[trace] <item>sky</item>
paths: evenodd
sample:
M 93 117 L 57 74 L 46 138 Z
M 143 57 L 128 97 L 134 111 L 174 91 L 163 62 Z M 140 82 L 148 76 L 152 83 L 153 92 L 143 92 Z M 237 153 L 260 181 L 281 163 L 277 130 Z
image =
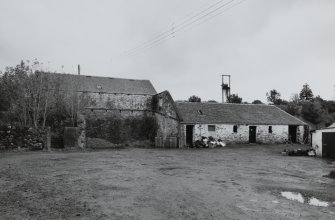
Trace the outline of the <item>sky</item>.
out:
M 6 66 L 14 66 L 22 60 L 38 59 L 46 69 L 63 73 L 77 73 L 77 64 L 81 65 L 81 74 L 88 75 L 150 80 L 158 93 L 167 89 L 175 100 L 186 100 L 192 95 L 196 95 L 205 100 L 221 101 L 221 74 L 231 74 L 231 92 L 239 95 L 244 101 L 251 102 L 256 99 L 266 102 L 266 92 L 275 89 L 281 93 L 283 99 L 289 100 L 293 93 L 299 93 L 304 83 L 309 84 L 314 94 L 328 100 L 335 98 L 335 1 L 330 0 L 170 0 L 31 0 L 0 0 L 0 70 L 4 70 Z

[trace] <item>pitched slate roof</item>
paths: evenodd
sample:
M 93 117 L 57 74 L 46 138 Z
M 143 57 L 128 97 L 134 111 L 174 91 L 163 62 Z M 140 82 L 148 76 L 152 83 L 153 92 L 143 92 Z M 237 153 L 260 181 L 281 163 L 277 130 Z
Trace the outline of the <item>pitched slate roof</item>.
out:
M 180 115 L 182 123 L 189 123 L 212 124 L 240 124 L 263 125 L 305 125 L 304 122 L 289 114 L 277 107 L 276 106 L 260 104 L 236 104 L 206 103 L 184 102 L 177 102 L 176 105 Z
M 73 91 L 78 91 L 110 93 L 135 94 L 148 95 L 152 95 L 157 94 L 153 86 L 149 80 L 140 80 L 117 78 L 105 77 L 95 76 L 77 75 L 69 74 L 47 73 L 48 77 L 50 77 L 54 80 L 60 82 L 60 89 L 64 90 Z

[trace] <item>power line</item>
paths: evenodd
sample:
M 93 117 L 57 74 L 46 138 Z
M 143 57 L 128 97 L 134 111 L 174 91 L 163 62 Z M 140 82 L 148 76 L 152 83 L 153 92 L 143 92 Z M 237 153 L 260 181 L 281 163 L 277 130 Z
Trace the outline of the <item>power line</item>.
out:
M 170 30 L 172 31 L 166 31 L 157 36 L 136 47 L 131 50 L 130 50 L 124 55 L 129 56 L 133 55 L 143 50 L 151 48 L 156 45 L 166 40 L 173 38 L 175 34 L 184 30 L 186 30 L 184 32 L 194 27 L 191 26 L 197 26 L 219 15 L 233 7 L 241 3 L 246 0 L 243 0 L 232 6 L 225 9 L 226 10 L 220 11 L 220 9 L 221 9 L 235 1 L 236 0 L 231 0 L 221 5 L 218 5 L 223 2 L 225 1 L 223 0 L 220 1 L 213 4 L 212 4 L 205 9 L 204 9 L 192 16 L 188 18 L 183 20 L 184 21 L 175 26 Z M 211 16 L 209 16 L 216 12 L 220 12 Z M 211 10 L 208 10 L 212 8 L 215 8 Z
M 128 54 L 146 45 L 146 44 L 150 44 L 151 42 L 161 38 L 162 37 L 167 34 L 173 33 L 173 29 L 177 28 L 181 26 L 191 20 L 195 18 L 208 10 L 225 1 L 227 0 L 221 0 L 217 2 L 206 7 L 205 9 L 199 8 L 185 17 L 182 21 L 178 23 L 175 27 L 173 22 L 172 28 L 166 28 L 168 29 L 164 31 L 155 35 L 154 36 L 154 37 L 142 43 L 134 48 L 127 51 L 124 53 Z M 196 12 L 200 9 L 203 9 L 199 12 Z M 192 16 L 191 16 L 192 14 L 196 14 Z

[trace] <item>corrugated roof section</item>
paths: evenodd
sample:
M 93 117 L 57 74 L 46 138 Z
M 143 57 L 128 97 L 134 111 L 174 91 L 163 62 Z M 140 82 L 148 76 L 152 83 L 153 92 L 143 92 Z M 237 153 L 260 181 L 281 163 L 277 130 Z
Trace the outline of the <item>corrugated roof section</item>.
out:
M 275 106 L 268 105 L 246 104 L 236 104 L 206 103 L 184 102 L 177 102 L 176 105 L 181 116 L 182 122 L 187 123 L 215 124 L 243 124 L 266 125 L 305 125 L 305 123 Z M 201 112 L 202 114 L 198 113 Z
M 157 94 L 153 86 L 149 80 L 140 80 L 117 78 L 92 76 L 80 75 L 66 74 L 50 73 L 46 73 L 54 80 L 59 81 L 61 85 L 61 89 L 65 90 L 76 91 L 96 92 L 109 93 L 137 94 L 146 95 L 152 95 Z

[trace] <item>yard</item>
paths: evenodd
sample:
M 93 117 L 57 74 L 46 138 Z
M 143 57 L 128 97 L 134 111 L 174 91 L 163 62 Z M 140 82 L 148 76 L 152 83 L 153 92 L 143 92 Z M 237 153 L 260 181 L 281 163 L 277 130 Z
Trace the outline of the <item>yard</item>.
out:
M 286 145 L 246 145 L 214 149 L 147 149 L 133 148 L 79 152 L 51 152 L 0 153 L 0 219 L 57 219 L 61 218 L 74 219 L 321 219 L 335 219 L 335 180 L 323 176 L 335 169 L 335 163 L 319 158 L 281 156 L 281 151 Z M 287 199 L 281 196 L 281 192 L 302 193 L 305 199 L 304 203 Z M 320 207 L 309 205 L 307 200 L 312 197 L 329 202 L 329 207 Z

